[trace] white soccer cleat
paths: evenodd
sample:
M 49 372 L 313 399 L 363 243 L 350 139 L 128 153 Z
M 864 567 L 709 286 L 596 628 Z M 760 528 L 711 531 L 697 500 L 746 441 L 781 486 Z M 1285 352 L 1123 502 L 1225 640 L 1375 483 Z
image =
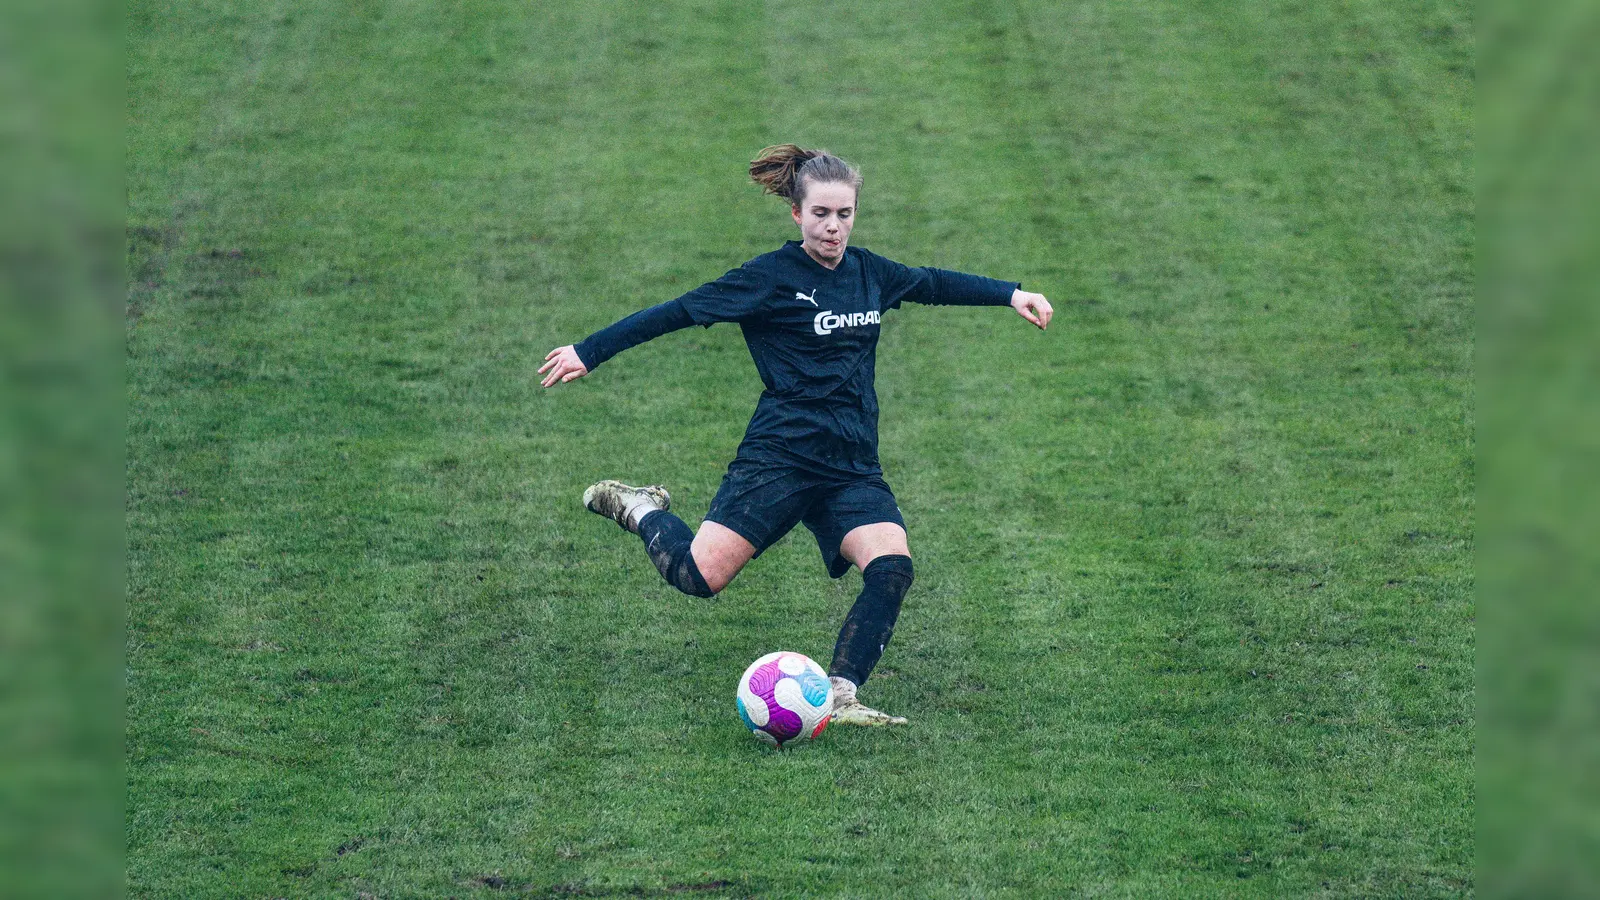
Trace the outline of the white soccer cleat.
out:
M 904 717 L 891 715 L 863 705 L 856 699 L 843 704 L 836 703 L 830 724 L 874 727 L 907 724 L 908 720 Z
M 656 485 L 633 487 L 614 480 L 604 480 L 590 486 L 583 494 L 583 504 L 590 511 L 609 518 L 616 522 L 627 531 L 637 533 L 639 520 L 651 511 L 660 510 L 665 511 L 670 508 L 670 495 L 663 487 Z
M 829 723 L 871 727 L 908 724 L 906 718 L 887 714 L 860 703 L 856 695 L 856 684 L 845 678 L 833 675 L 830 679 L 834 694 L 834 709 Z

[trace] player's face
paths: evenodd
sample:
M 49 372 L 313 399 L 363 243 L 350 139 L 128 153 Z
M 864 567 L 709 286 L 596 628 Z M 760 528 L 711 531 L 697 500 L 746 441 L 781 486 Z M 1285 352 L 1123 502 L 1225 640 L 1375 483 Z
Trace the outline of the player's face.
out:
M 852 185 L 834 182 L 808 183 L 802 203 L 790 209 L 792 216 L 801 229 L 803 247 L 810 256 L 829 268 L 835 268 L 843 257 L 855 216 L 856 192 Z

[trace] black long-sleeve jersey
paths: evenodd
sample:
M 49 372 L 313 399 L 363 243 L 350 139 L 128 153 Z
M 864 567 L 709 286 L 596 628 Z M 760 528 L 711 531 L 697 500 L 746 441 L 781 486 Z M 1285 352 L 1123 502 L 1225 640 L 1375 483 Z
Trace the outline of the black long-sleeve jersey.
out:
M 1008 305 L 1018 283 L 926 267 L 908 267 L 857 247 L 848 247 L 839 265 L 831 270 L 813 260 L 796 240 L 759 257 L 676 299 L 636 314 L 588 337 L 574 349 L 590 370 L 624 349 L 689 324 L 739 323 L 764 388 L 737 456 L 801 468 L 823 475 L 854 476 L 879 474 L 875 355 L 882 315 L 905 301 L 951 305 Z

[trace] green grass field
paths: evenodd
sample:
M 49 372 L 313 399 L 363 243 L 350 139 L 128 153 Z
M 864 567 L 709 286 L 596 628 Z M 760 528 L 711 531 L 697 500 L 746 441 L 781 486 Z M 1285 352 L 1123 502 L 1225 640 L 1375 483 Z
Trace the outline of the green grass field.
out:
M 987 2 L 568 4 L 133 0 L 128 17 L 127 886 L 133 897 L 755 896 L 1454 897 L 1474 894 L 1473 13 L 1453 3 Z M 860 576 L 829 582 L 803 529 L 771 549 L 715 600 L 688 599 L 663 585 L 635 540 L 579 507 L 582 487 L 602 477 L 665 482 L 691 524 L 704 514 L 760 389 L 737 328 L 683 331 L 626 353 L 582 381 L 543 393 L 534 372 L 546 351 L 709 279 L 794 235 L 784 209 L 745 180 L 743 164 L 766 143 L 823 145 L 860 164 L 867 180 L 853 242 L 899 260 L 1019 279 L 1056 303 L 1056 323 L 1043 335 L 1006 310 L 908 307 L 887 316 L 879 356 L 883 464 L 907 517 L 919 576 L 869 696 L 913 723 L 893 732 L 838 729 L 795 753 L 764 752 L 739 726 L 732 686 L 750 659 L 781 647 L 826 659 Z

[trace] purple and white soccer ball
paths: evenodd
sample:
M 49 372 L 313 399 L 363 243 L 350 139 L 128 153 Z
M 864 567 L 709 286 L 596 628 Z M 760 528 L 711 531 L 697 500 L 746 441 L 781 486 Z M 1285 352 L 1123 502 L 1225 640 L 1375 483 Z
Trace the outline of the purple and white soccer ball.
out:
M 778 651 L 760 657 L 745 670 L 738 683 L 736 698 L 739 713 L 745 724 L 758 739 L 776 748 L 815 739 L 821 735 L 830 720 L 833 708 L 833 690 L 826 672 L 814 661 L 802 654 L 788 651 Z

